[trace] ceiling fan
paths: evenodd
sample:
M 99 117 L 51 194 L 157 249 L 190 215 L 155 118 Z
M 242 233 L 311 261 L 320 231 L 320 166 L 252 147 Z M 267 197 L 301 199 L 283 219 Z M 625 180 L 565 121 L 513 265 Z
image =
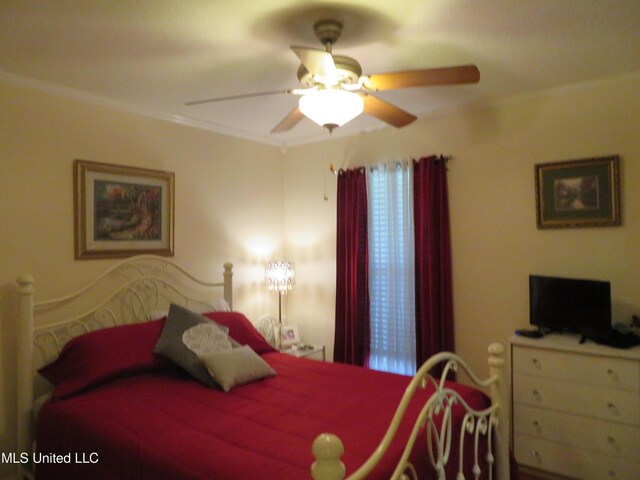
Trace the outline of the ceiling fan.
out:
M 314 30 L 317 37 L 324 46 L 326 50 L 295 46 L 290 47 L 302 62 L 296 74 L 303 88 L 262 92 L 199 100 L 185 103 L 189 106 L 221 101 L 276 94 L 294 94 L 301 95 L 298 106 L 289 113 L 270 133 L 288 132 L 305 116 L 331 131 L 358 116 L 363 112 L 396 127 L 402 127 L 414 121 L 417 117 L 371 94 L 373 92 L 412 87 L 477 83 L 481 74 L 475 65 L 469 65 L 366 75 L 362 75 L 362 68 L 354 58 L 332 54 L 332 47 L 342 34 L 342 24 L 335 20 L 321 20 L 314 25 Z

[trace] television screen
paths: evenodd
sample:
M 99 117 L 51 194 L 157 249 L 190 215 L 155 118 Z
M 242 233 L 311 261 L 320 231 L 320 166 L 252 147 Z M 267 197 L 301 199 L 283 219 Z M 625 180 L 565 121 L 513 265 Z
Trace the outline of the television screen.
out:
M 610 282 L 593 280 L 572 279 L 534 275 L 529 275 L 530 299 L 530 324 L 553 331 L 578 333 L 585 337 L 596 341 L 607 336 L 611 329 L 611 305 Z

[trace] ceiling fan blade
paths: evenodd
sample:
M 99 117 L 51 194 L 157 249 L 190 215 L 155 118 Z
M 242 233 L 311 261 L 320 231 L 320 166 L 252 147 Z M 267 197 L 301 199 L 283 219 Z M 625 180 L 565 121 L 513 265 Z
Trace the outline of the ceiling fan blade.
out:
M 292 129 L 304 116 L 297 106 L 278 124 L 278 125 L 271 130 L 271 133 L 278 133 L 288 131 Z
M 337 79 L 337 72 L 335 63 L 331 54 L 323 50 L 301 47 L 292 46 L 290 47 L 311 74 L 322 79 Z
M 398 128 L 406 125 L 415 121 L 417 117 L 370 94 L 360 93 L 360 94 L 364 101 L 364 112 Z
M 191 101 L 185 103 L 186 106 L 191 106 L 209 103 L 212 103 L 224 101 L 241 99 L 255 97 L 265 96 L 279 94 L 287 94 L 291 93 L 291 90 L 275 90 L 273 91 L 258 92 L 256 93 L 242 94 L 223 97 L 219 97 L 199 100 Z
M 475 83 L 479 82 L 480 76 L 479 69 L 474 65 L 464 65 L 466 66 L 449 67 L 419 70 L 369 75 L 363 85 L 365 89 L 373 91 L 380 91 L 412 87 L 456 84 Z

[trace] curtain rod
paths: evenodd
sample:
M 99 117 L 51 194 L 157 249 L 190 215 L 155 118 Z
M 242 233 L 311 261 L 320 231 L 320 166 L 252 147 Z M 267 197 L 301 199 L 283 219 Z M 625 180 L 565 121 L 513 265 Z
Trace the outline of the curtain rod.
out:
M 450 160 L 453 159 L 453 155 L 445 155 L 439 154 L 441 155 L 432 155 L 420 158 L 433 158 L 433 160 L 437 162 L 442 161 L 446 163 Z M 341 168 L 336 170 L 332 162 L 331 164 L 330 162 L 329 171 L 335 175 L 338 175 L 339 171 L 345 170 Z M 367 166 L 370 168 L 377 168 L 377 164 Z M 357 169 L 360 168 L 365 168 L 365 165 L 360 167 L 353 167 Z M 396 161 L 396 165 L 401 163 L 401 161 Z M 409 159 L 415 161 L 417 159 Z

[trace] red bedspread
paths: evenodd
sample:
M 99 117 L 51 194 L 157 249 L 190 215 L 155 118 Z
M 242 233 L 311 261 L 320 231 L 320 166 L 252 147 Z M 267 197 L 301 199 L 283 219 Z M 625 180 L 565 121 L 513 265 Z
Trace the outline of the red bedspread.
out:
M 37 428 L 38 451 L 43 454 L 70 454 L 70 463 L 42 463 L 35 466 L 38 480 L 64 479 L 119 480 L 205 480 L 281 480 L 310 478 L 311 444 L 317 435 L 324 432 L 336 433 L 342 440 L 346 450 L 343 460 L 349 474 L 365 461 L 381 439 L 410 378 L 343 365 L 296 358 L 278 353 L 268 353 L 262 356 L 277 372 L 277 376 L 238 387 L 227 393 L 206 387 L 177 371 L 133 376 L 113 381 L 67 399 L 47 403 L 40 412 Z M 478 391 L 461 385 L 455 385 L 470 406 L 480 409 L 489 405 L 486 397 Z M 430 393 L 421 393 L 419 402 L 413 402 L 405 426 L 398 431 L 401 438 L 407 438 L 418 410 Z M 387 479 L 396 464 L 387 458 L 369 478 Z M 447 478 L 454 478 L 458 462 L 456 457 L 450 460 Z M 421 464 L 419 470 L 427 469 L 427 452 L 423 450 Z M 395 442 L 392 454 L 401 450 L 400 442 Z

